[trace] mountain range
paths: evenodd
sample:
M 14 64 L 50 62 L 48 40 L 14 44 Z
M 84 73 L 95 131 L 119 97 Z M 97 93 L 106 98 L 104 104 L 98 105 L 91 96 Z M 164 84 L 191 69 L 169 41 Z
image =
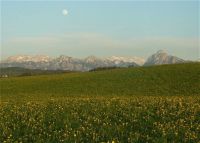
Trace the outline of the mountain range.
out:
M 79 71 L 88 71 L 96 68 L 103 67 L 126 67 L 133 66 L 131 67 L 144 66 L 157 65 L 166 64 L 170 64 L 181 63 L 186 62 L 186 61 L 182 59 L 175 56 L 169 55 L 166 51 L 160 50 L 159 51 L 152 55 L 145 61 L 145 59 L 144 58 L 136 57 L 127 57 L 113 56 L 106 58 L 98 58 L 94 56 L 89 56 L 83 59 L 74 58 L 69 56 L 61 55 L 60 56 L 55 58 L 50 58 L 52 57 L 42 55 L 30 56 L 25 55 L 15 56 L 8 57 L 5 61 L 1 61 L 0 66 L 1 68 L 10 67 L 20 67 L 30 69 L 52 70 L 58 70 Z

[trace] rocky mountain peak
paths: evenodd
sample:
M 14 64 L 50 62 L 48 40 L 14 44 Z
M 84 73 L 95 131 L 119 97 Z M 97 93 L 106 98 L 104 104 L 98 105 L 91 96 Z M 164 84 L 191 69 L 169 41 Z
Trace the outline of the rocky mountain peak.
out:
M 101 60 L 96 57 L 92 55 L 87 57 L 84 59 L 87 63 L 97 62 L 95 61 Z
M 165 51 L 164 50 L 160 50 L 158 51 L 154 54 L 150 56 L 147 60 L 144 65 L 146 66 L 151 65 L 156 65 L 167 64 L 171 64 L 180 63 L 184 62 L 184 60 L 174 56 L 170 55 Z

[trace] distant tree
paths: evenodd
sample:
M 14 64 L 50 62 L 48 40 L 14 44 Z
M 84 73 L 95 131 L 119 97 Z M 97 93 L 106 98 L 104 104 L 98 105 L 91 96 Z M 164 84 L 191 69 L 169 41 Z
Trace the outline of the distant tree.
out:
M 112 67 L 98 67 L 90 70 L 90 72 L 96 71 L 109 70 L 119 68 L 119 67 L 114 66 Z
M 23 73 L 19 76 L 29 76 L 33 75 L 29 72 L 25 72 L 27 73 Z

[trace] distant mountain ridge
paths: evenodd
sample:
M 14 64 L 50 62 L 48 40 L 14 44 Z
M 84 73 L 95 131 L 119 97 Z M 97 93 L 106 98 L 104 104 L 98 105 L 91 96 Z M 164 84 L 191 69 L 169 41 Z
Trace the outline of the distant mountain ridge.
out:
M 89 70 L 101 67 L 122 67 L 135 66 L 139 66 L 143 61 L 144 63 L 144 59 L 136 57 L 131 58 L 119 57 L 116 56 L 103 59 L 95 57 L 96 56 L 89 56 L 83 59 L 74 58 L 69 56 L 61 55 L 60 56 L 55 58 L 51 58 L 47 56 L 43 56 L 39 55 L 35 56 L 19 55 L 21 56 L 12 56 L 1 62 L 0 65 L 2 67 L 19 67 L 31 69 L 53 70 L 59 70 L 78 71 L 89 71 Z
M 70 73 L 70 71 L 58 70 L 49 70 L 33 69 L 27 69 L 20 67 L 9 67 L 5 68 L 0 68 L 0 77 L 4 77 L 7 76 L 5 77 L 20 76 L 25 76 L 40 75 L 54 74 L 65 73 Z
M 30 62 L 28 61 L 37 62 L 47 62 L 52 59 L 48 56 L 44 55 L 28 56 L 30 55 L 20 55 L 18 56 L 11 56 L 6 59 L 7 62 Z
M 4 68 L 5 67 L 19 67 L 31 69 L 52 70 L 57 70 L 78 71 L 88 71 L 96 68 L 107 67 L 126 67 L 133 66 L 131 67 L 146 66 L 155 65 L 170 64 L 181 63 L 186 62 L 186 61 L 178 57 L 169 55 L 166 51 L 160 50 L 159 51 L 152 55 L 145 61 L 145 59 L 144 58 L 136 57 L 131 57 L 113 56 L 105 58 L 100 58 L 93 56 L 89 56 L 83 59 L 75 58 L 63 55 L 58 56 L 60 57 L 53 58 L 43 55 L 29 56 L 25 55 L 13 56 L 9 57 L 5 60 L 0 63 L 0 66 Z

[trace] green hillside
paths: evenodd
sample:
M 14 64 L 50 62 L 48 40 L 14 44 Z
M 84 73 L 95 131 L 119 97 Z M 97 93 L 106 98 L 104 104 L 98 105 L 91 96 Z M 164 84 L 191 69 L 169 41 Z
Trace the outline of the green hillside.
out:
M 0 112 L 0 142 L 38 142 L 42 143 L 51 142 L 62 142 L 69 143 L 73 142 L 94 143 L 104 142 L 109 143 L 132 143 L 153 142 L 157 143 L 170 142 L 189 142 L 194 143 L 199 142 L 200 138 L 199 130 L 200 120 L 199 116 L 200 110 L 200 63 L 192 63 L 188 64 L 168 65 L 149 67 L 125 68 L 120 69 L 100 70 L 90 72 L 57 74 L 33 76 L 16 77 L 0 78 L 1 93 Z
M 114 69 L 102 71 L 87 72 L 79 73 L 70 73 L 54 75 L 28 76 L 30 77 L 17 77 L 3 78 L 0 80 L 1 88 L 1 93 L 2 97 L 11 96 L 36 95 L 66 96 L 77 95 L 96 95 L 100 96 L 113 95 L 163 95 L 161 96 L 167 95 L 171 96 L 176 95 L 199 95 L 200 91 L 200 63 L 189 63 L 187 64 L 167 65 L 148 67 L 127 68 L 119 69 Z

